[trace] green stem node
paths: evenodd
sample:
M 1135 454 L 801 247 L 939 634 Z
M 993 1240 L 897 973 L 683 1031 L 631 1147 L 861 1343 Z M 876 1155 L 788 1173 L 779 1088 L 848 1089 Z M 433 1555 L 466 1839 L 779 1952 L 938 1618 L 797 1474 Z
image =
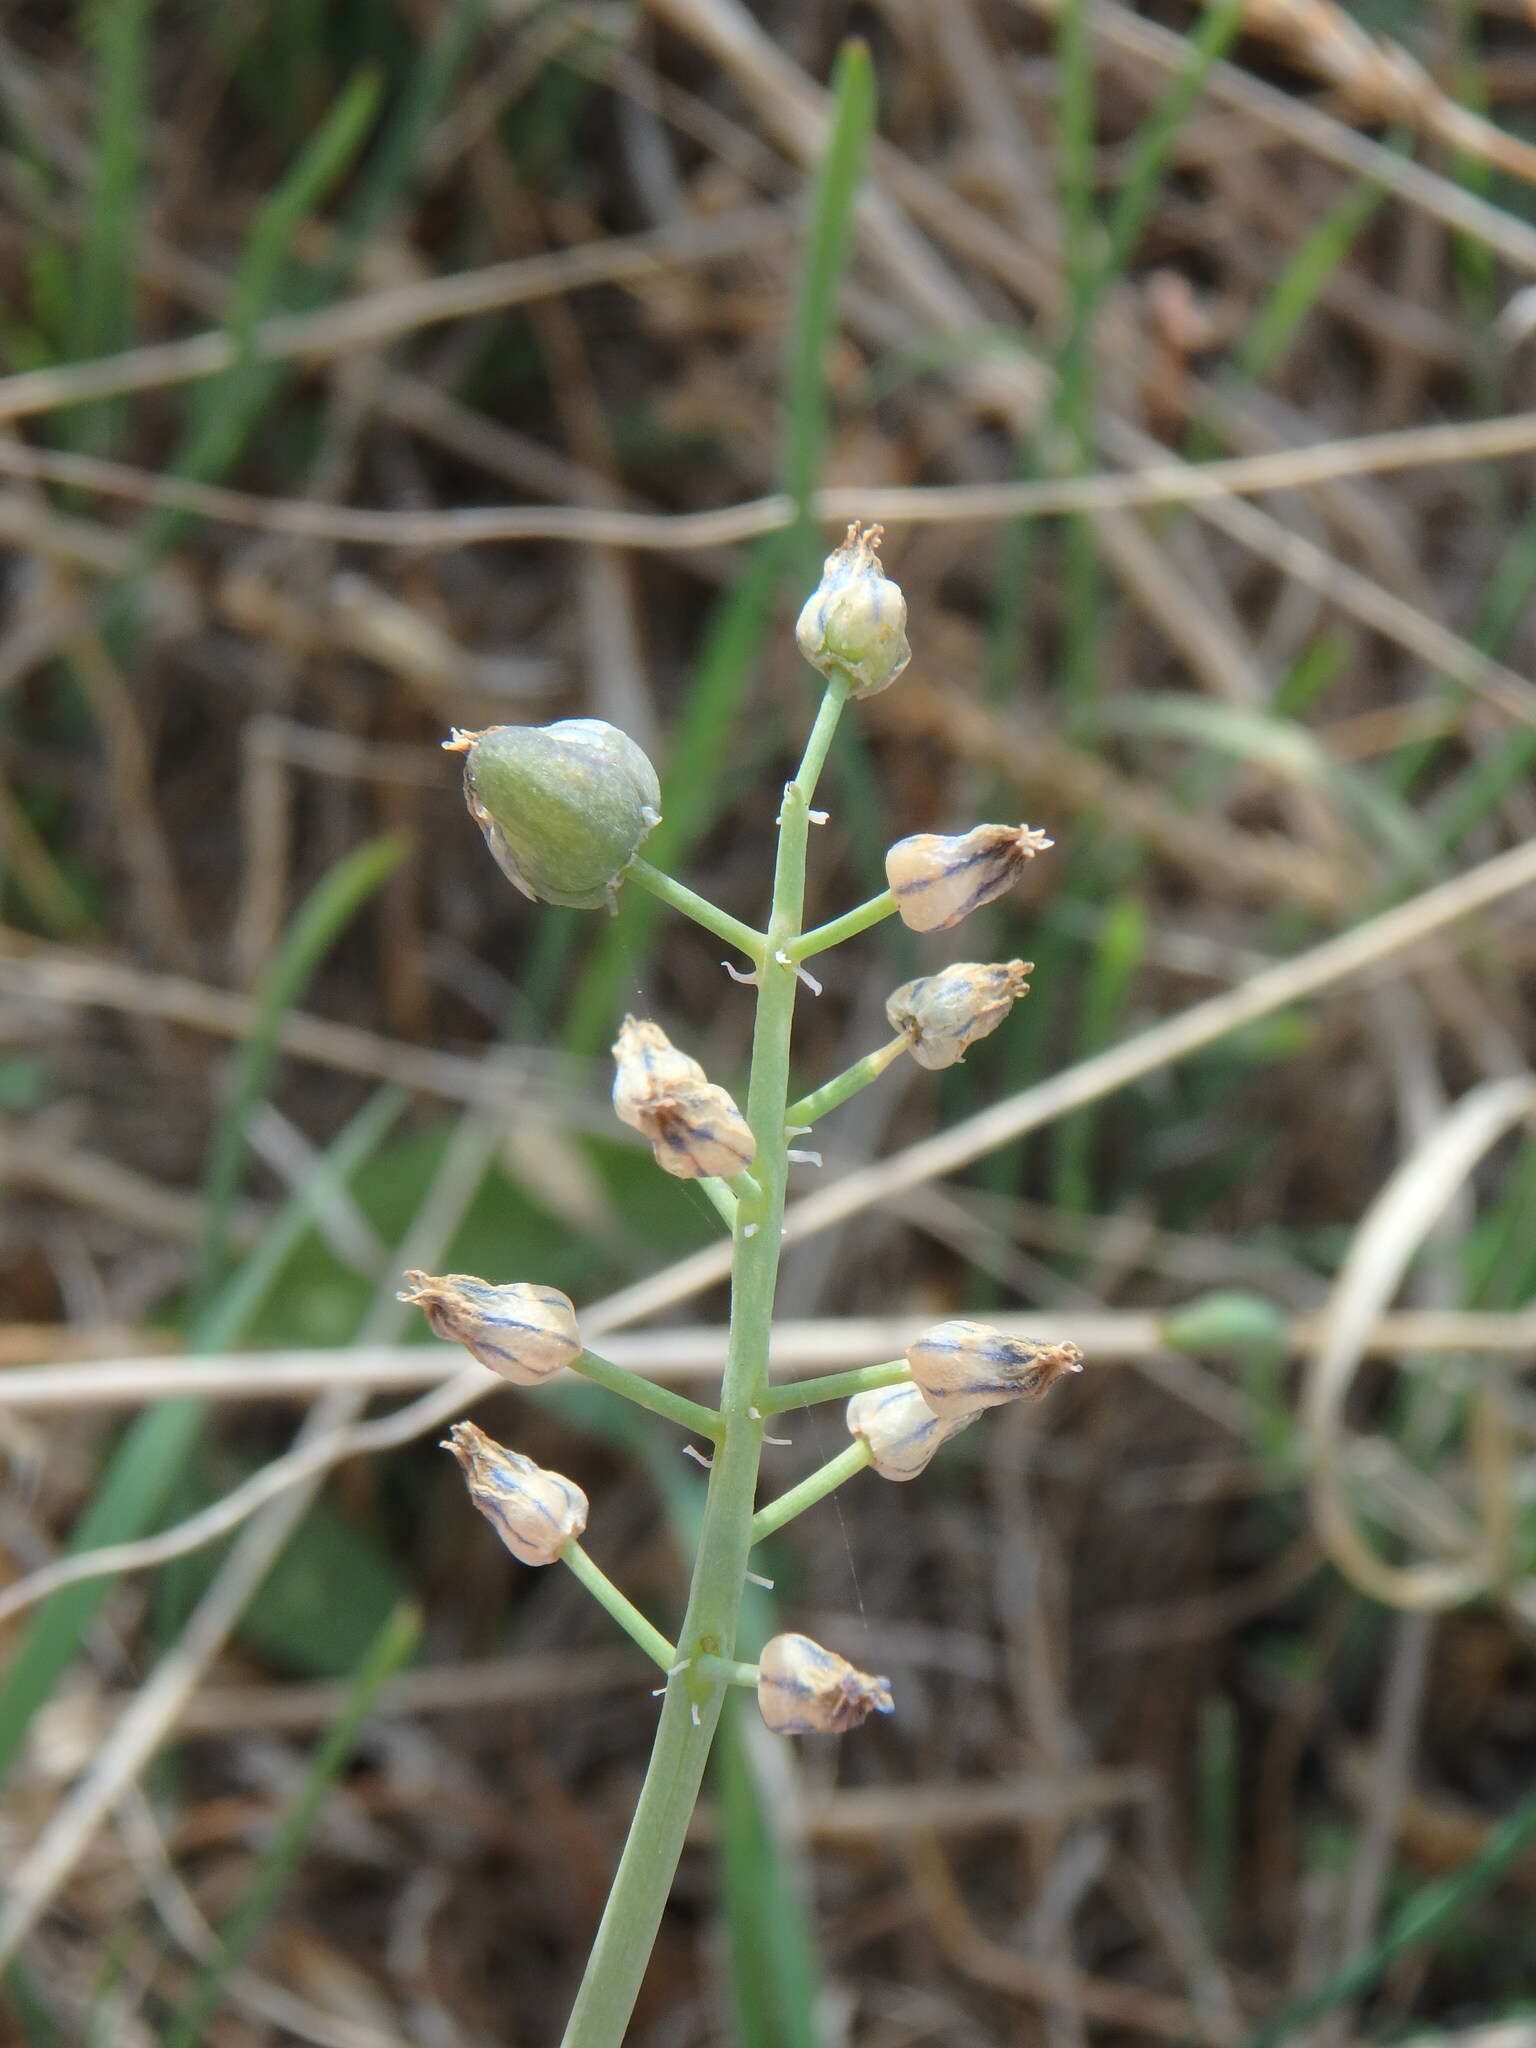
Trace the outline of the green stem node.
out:
M 862 933 L 896 912 L 897 904 L 893 892 L 888 889 L 839 917 L 805 934 L 788 948 L 791 959 L 800 962 Z
M 870 1465 L 869 1446 L 861 1439 L 856 1439 L 836 1457 L 755 1514 L 751 1524 L 752 1542 L 756 1544 L 771 1535 Z
M 696 1667 L 702 1676 L 721 1682 L 755 1690 L 760 1672 L 757 1665 L 705 1654 L 696 1659 Z

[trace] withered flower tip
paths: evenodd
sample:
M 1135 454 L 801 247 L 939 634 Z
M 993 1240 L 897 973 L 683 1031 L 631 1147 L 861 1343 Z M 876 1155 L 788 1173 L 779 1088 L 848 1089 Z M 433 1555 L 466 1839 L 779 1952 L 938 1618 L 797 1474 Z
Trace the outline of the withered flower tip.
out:
M 922 1066 L 935 1071 L 961 1062 L 969 1046 L 998 1028 L 1016 1001 L 1029 992 L 1026 978 L 1034 963 L 1017 960 L 1006 963 L 956 963 L 931 976 L 918 978 L 897 988 L 887 1001 L 886 1014 L 893 1029 L 906 1035 L 911 1056 Z
M 626 1015 L 612 1050 L 616 1065 L 612 1104 L 619 1119 L 648 1138 L 658 1165 L 677 1178 L 732 1177 L 750 1166 L 757 1150 L 754 1135 L 728 1091 L 710 1082 L 700 1064 L 674 1046 L 656 1023 Z
M 535 1385 L 570 1365 L 583 1352 L 573 1304 L 563 1292 L 552 1287 L 525 1283 L 492 1284 L 468 1275 L 435 1276 L 410 1270 L 396 1299 L 422 1308 L 435 1335 L 464 1345 L 479 1362 L 516 1385 Z
M 1082 1356 L 1076 1345 L 1010 1338 L 992 1326 L 966 1319 L 950 1319 L 926 1331 L 906 1350 L 915 1388 L 934 1415 L 944 1422 L 962 1422 L 984 1409 L 1018 1399 L 1041 1400 L 1058 1378 L 1082 1370 Z
M 757 1697 L 766 1726 L 780 1734 L 819 1733 L 841 1734 L 863 1722 L 871 1712 L 886 1714 L 894 1711 L 889 1680 L 861 1672 L 837 1654 L 802 1635 L 791 1633 L 777 1635 L 764 1646 L 759 1662 Z
M 1001 896 L 1013 886 L 1031 859 L 1054 844 L 1043 832 L 1021 825 L 1017 827 L 983 823 L 960 835 L 914 834 L 892 844 L 885 857 L 886 878 L 904 925 L 924 933 L 949 929 L 975 910 Z
M 489 1520 L 508 1549 L 522 1563 L 539 1567 L 557 1561 L 567 1544 L 581 1535 L 587 1525 L 588 1501 L 582 1489 L 560 1474 L 540 1468 L 530 1459 L 495 1442 L 471 1422 L 454 1423 L 442 1447 L 451 1451 L 461 1468 L 474 1506 Z

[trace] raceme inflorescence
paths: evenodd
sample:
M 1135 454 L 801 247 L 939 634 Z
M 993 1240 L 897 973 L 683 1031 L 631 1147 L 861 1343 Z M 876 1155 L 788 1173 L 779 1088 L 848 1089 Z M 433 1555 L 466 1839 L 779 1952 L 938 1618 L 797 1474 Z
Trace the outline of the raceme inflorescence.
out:
M 982 1323 L 956 1318 L 917 1333 L 900 1360 L 780 1387 L 769 1382 L 769 1351 L 787 1173 L 814 1125 L 905 1055 L 926 1069 L 947 1068 L 1002 1024 L 1028 987 L 1029 962 L 958 962 L 893 990 L 885 1006 L 892 1039 L 797 1101 L 789 1099 L 791 1036 L 798 990 L 815 984 L 806 962 L 894 915 L 917 933 L 944 932 L 1006 892 L 1051 840 L 1025 825 L 982 824 L 955 836 L 916 833 L 888 849 L 884 891 L 840 917 L 807 931 L 802 918 L 815 786 L 846 703 L 888 688 L 909 662 L 906 600 L 879 560 L 880 529 L 850 526 L 796 624 L 797 644 L 826 685 L 798 772 L 782 791 L 770 918 L 764 931 L 746 925 L 645 860 L 640 848 L 660 819 L 661 785 L 647 757 L 625 734 L 595 718 L 452 734 L 445 746 L 465 756 L 465 800 L 501 870 L 530 899 L 583 908 L 612 908 L 620 887 L 641 885 L 739 951 L 749 964 L 728 970 L 756 991 L 752 1058 L 744 1096 L 734 1097 L 654 1020 L 624 1016 L 614 1046 L 614 1113 L 645 1139 L 664 1173 L 697 1183 L 732 1238 L 731 1325 L 718 1406 L 705 1407 L 585 1349 L 574 1304 L 547 1284 L 409 1272 L 401 1299 L 420 1304 L 435 1331 L 517 1386 L 530 1388 L 570 1369 L 681 1427 L 708 1478 L 688 1602 L 674 1643 L 649 1622 L 581 1547 L 589 1505 L 579 1486 L 460 1421 L 448 1439 L 475 1503 L 520 1563 L 569 1567 L 664 1674 L 653 1757 L 565 2039 L 568 2048 L 607 2048 L 622 2041 L 681 1851 L 721 1708 L 731 1686 L 751 1688 L 767 1726 L 783 1734 L 842 1733 L 894 1706 L 889 1684 L 798 1632 L 775 1635 L 754 1664 L 735 1658 L 738 1619 L 753 1547 L 867 1467 L 891 1482 L 916 1479 L 942 1445 L 999 1403 L 1040 1399 L 1059 1376 L 1082 1369 L 1076 1346 L 1020 1341 Z M 779 1411 L 844 1399 L 848 1445 L 817 1472 L 761 1508 L 756 1504 L 761 1451 Z

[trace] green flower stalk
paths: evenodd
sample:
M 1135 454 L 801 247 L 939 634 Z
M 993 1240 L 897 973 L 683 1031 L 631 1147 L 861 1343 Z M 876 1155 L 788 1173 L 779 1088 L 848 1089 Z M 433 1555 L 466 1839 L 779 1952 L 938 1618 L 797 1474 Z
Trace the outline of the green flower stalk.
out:
M 587 1526 L 587 1501 L 578 1488 L 460 1422 L 448 1440 L 476 1504 L 523 1563 L 563 1562 L 666 1676 L 650 1765 L 564 2040 L 565 2048 L 620 2048 L 674 1877 L 728 1688 L 754 1687 L 766 1724 L 781 1734 L 842 1733 L 894 1709 L 889 1685 L 797 1632 L 774 1637 L 755 1667 L 736 1660 L 737 1630 L 752 1548 L 868 1469 L 898 1483 L 916 1479 L 945 1443 L 994 1404 L 1039 1395 L 1079 1363 L 1074 1346 L 1013 1346 L 997 1333 L 958 1319 L 915 1336 L 906 1358 L 777 1389 L 769 1385 L 770 1341 L 792 1141 L 907 1054 L 923 1068 L 948 1067 L 1002 1023 L 1027 990 L 1025 962 L 962 963 L 898 988 L 886 1007 L 894 1038 L 842 1073 L 791 1099 L 791 1037 L 806 958 L 848 942 L 893 913 L 919 931 L 941 931 L 1003 892 L 1050 841 L 1031 828 L 984 825 L 952 838 L 916 834 L 891 848 L 883 893 L 810 929 L 804 919 L 808 841 L 817 783 L 845 706 L 892 684 L 909 662 L 906 599 L 878 560 L 879 529 L 852 527 L 800 614 L 796 639 L 827 685 L 797 772 L 783 790 L 768 924 L 759 931 L 638 857 L 638 847 L 659 817 L 660 789 L 646 756 L 615 728 L 587 719 L 453 736 L 448 746 L 466 755 L 466 800 L 501 868 L 526 896 L 581 908 L 609 907 L 626 876 L 747 955 L 756 1008 L 750 1070 L 741 1103 L 649 1019 L 618 1021 L 613 1098 L 616 1117 L 643 1136 L 663 1172 L 696 1181 L 717 1211 L 732 1244 L 729 1341 L 717 1408 L 705 1408 L 582 1350 L 574 1306 L 555 1288 L 410 1273 L 407 1288 L 437 1330 L 522 1389 L 569 1368 L 712 1447 L 688 1599 L 673 1641 L 636 1608 L 576 1540 Z M 776 1412 L 849 1396 L 847 1447 L 761 1509 L 756 1500 L 764 1435 Z

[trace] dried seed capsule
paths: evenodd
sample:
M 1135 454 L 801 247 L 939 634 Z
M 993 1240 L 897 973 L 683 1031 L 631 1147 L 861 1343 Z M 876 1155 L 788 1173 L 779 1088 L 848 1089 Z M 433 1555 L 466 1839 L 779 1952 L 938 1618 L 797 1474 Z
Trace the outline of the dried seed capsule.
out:
M 396 1299 L 422 1307 L 436 1335 L 463 1344 L 477 1361 L 517 1385 L 536 1385 L 571 1364 L 583 1350 L 572 1301 L 557 1288 L 524 1283 L 497 1285 L 466 1275 L 434 1276 L 412 1270 L 404 1275 L 406 1285 Z
M 896 680 L 911 658 L 906 636 L 907 606 L 900 586 L 883 574 L 877 551 L 883 530 L 877 525 L 862 530 L 856 522 L 849 525 L 843 544 L 825 559 L 821 582 L 805 603 L 796 625 L 796 638 L 803 655 L 823 676 L 845 675 L 851 679 L 853 697 L 872 696 Z
M 887 1714 L 894 1710 L 888 1679 L 860 1672 L 843 1658 L 802 1635 L 790 1633 L 775 1636 L 764 1647 L 759 1660 L 758 1703 L 767 1727 L 782 1734 L 822 1732 L 840 1734 L 858 1725 L 872 1712 Z
M 660 789 L 655 770 L 644 752 L 623 732 L 601 720 L 577 717 L 542 727 L 496 726 L 477 733 L 454 731 L 444 748 L 465 754 L 465 798 L 471 814 L 481 828 L 492 855 L 515 886 L 532 899 L 575 908 L 612 908 L 618 885 L 643 839 L 660 820 Z
M 955 1420 L 940 1419 L 914 1384 L 902 1383 L 869 1390 L 853 1396 L 846 1408 L 846 1424 L 852 1436 L 868 1444 L 873 1470 L 890 1481 L 902 1482 L 914 1479 L 925 1470 L 940 1446 L 965 1427 L 968 1416 Z
M 612 1103 L 618 1118 L 647 1137 L 659 1166 L 679 1178 L 730 1177 L 745 1170 L 755 1157 L 756 1143 L 752 1131 L 728 1092 L 710 1081 L 699 1063 L 675 1048 L 658 1025 L 626 1015 L 612 1050 L 616 1064 Z
M 568 1543 L 581 1535 L 587 1524 L 588 1502 L 583 1490 L 561 1475 L 539 1467 L 530 1459 L 495 1442 L 471 1422 L 455 1423 L 442 1447 L 451 1450 L 463 1472 L 472 1502 L 488 1518 L 510 1552 L 524 1564 L 539 1566 L 556 1562 Z
M 1042 832 L 1021 825 L 980 824 L 961 836 L 915 834 L 898 841 L 886 852 L 886 877 L 903 923 L 917 932 L 946 930 L 1011 888 L 1029 861 L 1054 843 Z
M 956 963 L 931 976 L 919 978 L 900 986 L 887 1000 L 886 1013 L 892 1028 L 906 1035 L 911 1056 L 926 1069 L 943 1069 L 961 1061 L 971 1044 L 995 1030 L 1006 1018 L 1014 1002 L 1029 992 L 1026 977 L 1034 964 L 1017 960 L 1007 963 Z
M 925 1332 L 906 1351 L 914 1385 L 929 1408 L 942 1421 L 962 1421 L 987 1408 L 1020 1398 L 1040 1400 L 1059 1376 L 1082 1371 L 1081 1352 L 1072 1343 L 1050 1344 L 1010 1338 L 991 1326 L 965 1319 L 952 1319 Z

